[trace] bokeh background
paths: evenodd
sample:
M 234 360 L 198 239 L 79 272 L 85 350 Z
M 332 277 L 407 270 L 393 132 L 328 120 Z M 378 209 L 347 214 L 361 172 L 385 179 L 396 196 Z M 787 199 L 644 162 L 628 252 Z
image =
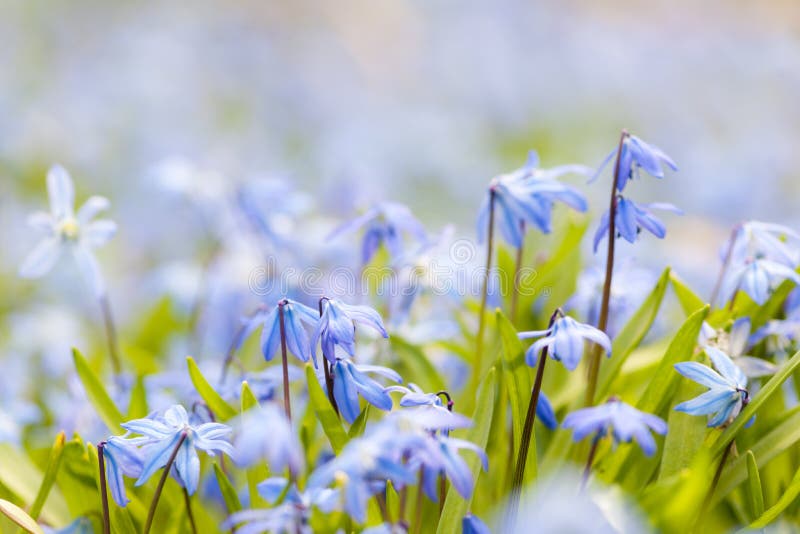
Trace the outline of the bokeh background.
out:
M 53 2 L 1 0 L 0 15 L 0 301 L 6 353 L 26 355 L 52 347 L 51 372 L 71 366 L 67 346 L 96 328 L 74 312 L 82 306 L 90 317 L 97 312 L 69 267 L 60 268 L 41 284 L 17 280 L 16 269 L 37 238 L 24 224 L 27 212 L 46 207 L 44 173 L 54 161 L 66 166 L 77 182 L 79 202 L 91 193 L 109 196 L 120 231 L 110 246 L 99 253 L 119 318 L 124 325 L 165 294 L 192 311 L 201 287 L 227 305 L 212 308 L 232 321 L 246 307 L 230 288 L 246 287 L 248 273 L 264 258 L 241 238 L 255 210 L 277 240 L 295 242 L 298 264 L 313 265 L 323 260 L 309 252 L 325 242 L 326 224 L 338 222 L 379 200 L 405 201 L 433 232 L 453 223 L 454 234 L 474 238 L 474 219 L 489 178 L 522 165 L 529 149 L 538 149 L 545 167 L 573 161 L 596 167 L 615 145 L 622 126 L 661 147 L 677 161 L 681 170 L 660 181 L 649 178 L 633 185 L 637 200 L 674 202 L 687 212 L 683 217 L 665 216 L 670 232 L 663 242 L 650 238 L 622 251 L 655 270 L 672 263 L 694 286 L 708 291 L 716 273 L 719 249 L 733 222 L 753 218 L 797 226 L 800 59 L 800 5 L 791 0 L 763 2 L 685 1 L 625 2 L 425 1 L 249 2 Z M 585 187 L 596 217 L 606 205 L 606 181 Z

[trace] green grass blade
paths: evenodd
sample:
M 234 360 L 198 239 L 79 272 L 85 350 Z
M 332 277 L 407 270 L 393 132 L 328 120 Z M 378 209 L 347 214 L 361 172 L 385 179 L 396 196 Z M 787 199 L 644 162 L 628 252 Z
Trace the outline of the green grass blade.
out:
M 306 375 L 308 386 L 310 401 L 335 454 L 339 453 L 347 442 L 347 435 L 344 430 L 341 421 L 335 412 L 326 394 L 319 383 L 313 366 L 310 363 L 306 365 Z
M 91 368 L 86 360 L 78 350 L 73 348 L 73 358 L 76 371 L 82 383 L 88 399 L 101 419 L 112 434 L 123 434 L 125 431 L 120 425 L 124 420 L 123 416 L 108 393 L 100 380 Z
M 755 457 L 752 450 L 748 450 L 745 456 L 746 458 L 748 477 L 748 495 L 750 503 L 751 511 L 754 517 L 760 517 L 764 512 L 764 508 L 763 491 L 757 464 Z
M 218 483 L 226 508 L 228 515 L 233 513 L 242 509 L 241 502 L 235 489 L 228 477 L 217 463 L 213 463 L 213 467 L 216 479 Z
M 49 458 L 42 482 L 40 486 L 35 499 L 30 508 L 29 514 L 34 520 L 38 518 L 45 503 L 55 482 L 58 471 L 61 464 L 65 443 L 65 436 L 64 432 L 59 432 L 51 449 Z
M 763 528 L 772 522 L 780 516 L 782 512 L 788 508 L 800 494 L 800 469 L 795 474 L 789 485 L 776 503 L 765 512 L 756 520 L 749 527 L 755 529 Z
M 675 273 L 670 273 L 669 279 L 674 291 L 683 310 L 687 317 L 706 304 L 705 301 L 686 285 L 684 281 Z
M 191 356 L 186 356 L 188 371 L 192 382 L 196 390 L 208 407 L 213 413 L 215 418 L 219 421 L 225 421 L 237 415 L 237 411 L 221 397 L 205 378 L 194 360 Z

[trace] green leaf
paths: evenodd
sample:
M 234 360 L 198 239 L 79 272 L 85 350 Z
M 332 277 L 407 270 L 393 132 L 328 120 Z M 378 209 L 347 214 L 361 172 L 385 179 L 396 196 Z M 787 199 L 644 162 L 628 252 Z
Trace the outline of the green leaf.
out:
M 666 268 L 660 276 L 653 289 L 638 309 L 632 316 L 612 342 L 612 356 L 606 361 L 602 362 L 600 369 L 598 388 L 594 399 L 603 399 L 608 393 L 614 380 L 618 375 L 629 355 L 641 342 L 649 330 L 659 311 L 667 288 L 670 269 Z
M 686 285 L 684 281 L 675 273 L 671 272 L 669 277 L 671 285 L 686 316 L 690 315 L 700 308 L 705 305 L 705 301 Z
M 243 413 L 257 406 L 259 406 L 259 402 L 257 398 L 250 387 L 247 381 L 242 381 L 241 388 L 241 393 L 240 397 L 241 401 L 241 412 Z
M 789 507 L 800 494 L 800 469 L 795 474 L 792 480 L 781 496 L 778 501 L 749 526 L 754 529 L 763 528 L 779 517 L 781 513 Z
M 347 436 L 343 428 L 341 421 L 331 405 L 326 393 L 323 390 L 319 383 L 314 368 L 309 362 L 306 366 L 306 375 L 310 399 L 318 418 L 335 454 L 339 453 L 347 442 Z
M 770 461 L 783 452 L 795 446 L 800 440 L 800 407 L 793 410 L 789 416 L 750 447 L 760 469 Z M 736 487 L 747 478 L 746 460 L 743 456 L 735 459 L 724 469 L 715 493 L 715 502 L 730 493 Z
M 221 397 L 205 378 L 194 360 L 191 356 L 187 356 L 187 362 L 189 374 L 192 382 L 196 390 L 208 407 L 213 413 L 216 419 L 220 421 L 225 421 L 232 418 L 237 414 L 236 410 Z
M 0 500 L 0 512 L 27 532 L 33 534 L 44 534 L 44 532 L 40 526 L 23 510 L 14 504 L 1 498 Z
M 668 416 L 668 431 L 665 438 L 659 476 L 660 480 L 680 472 L 689 466 L 699 449 L 703 447 L 704 439 L 707 432 L 706 418 L 687 414 L 683 412 L 679 412 L 671 409 Z M 677 400 L 693 398 L 704 392 L 707 389 L 692 381 L 687 380 L 682 382 L 678 390 Z
M 57 436 L 51 450 L 46 470 L 41 484 L 37 493 L 36 498 L 30 508 L 30 515 L 34 520 L 38 518 L 41 511 L 46 502 L 55 481 L 62 459 L 65 442 L 65 434 L 62 430 Z
M 148 415 L 149 411 L 147 400 L 147 395 L 143 375 L 138 375 L 131 391 L 128 413 L 128 419 L 144 418 Z
M 439 391 L 445 388 L 445 382 L 436 368 L 425 354 L 421 348 L 408 342 L 397 334 L 393 333 L 389 340 L 393 352 L 397 353 L 398 357 L 393 367 L 401 376 L 413 378 L 413 382 L 417 383 L 424 391 Z
M 85 390 L 87 397 L 101 419 L 112 434 L 123 434 L 125 431 L 120 425 L 124 420 L 123 416 L 117 407 L 97 376 L 89 366 L 87 361 L 77 349 L 73 348 L 73 358 L 76 370 Z
M 228 477 L 223 471 L 217 463 L 213 463 L 213 467 L 216 479 L 218 483 L 228 514 L 229 515 L 242 509 L 242 506 L 237 493 L 234 487 Z
M 27 456 L 9 443 L 1 443 L 0 448 L 0 483 L 23 502 L 31 502 L 35 500 L 44 479 L 43 475 Z M 71 515 L 63 496 L 57 488 L 53 488 L 50 493 L 47 505 L 41 512 L 42 519 L 48 523 L 58 526 L 66 525 L 70 521 Z
M 800 365 L 800 350 L 794 356 L 785 363 L 780 369 L 761 389 L 752 399 L 749 403 L 719 437 L 715 442 L 712 449 L 712 455 L 715 457 L 721 455 L 724 450 L 728 445 L 737 435 L 745 425 L 758 411 L 771 396 L 780 390 L 781 385 L 785 382 Z
M 532 388 L 531 374 L 524 357 L 524 348 L 518 337 L 517 332 L 514 327 L 499 308 L 496 312 L 496 320 L 502 344 L 502 364 L 504 380 L 508 389 L 508 396 L 511 407 L 511 416 L 514 440 L 513 447 L 513 458 L 517 458 L 519 454 L 524 423 L 530 401 Z M 532 433 L 530 446 L 526 464 L 525 481 L 535 479 L 537 472 L 537 462 L 535 433 Z
M 365 404 L 364 408 L 361 412 L 348 431 L 347 435 L 349 440 L 363 435 L 366 425 L 369 416 L 370 404 Z
M 250 501 L 250 506 L 255 507 L 257 503 L 265 504 L 257 489 L 258 484 L 269 476 L 269 471 L 265 463 L 260 463 L 246 469 L 245 473 Z M 241 413 L 244 413 L 253 408 L 259 406 L 259 403 L 246 380 L 241 383 L 240 405 Z
M 497 384 L 496 368 L 490 368 L 482 384 L 473 417 L 474 425 L 468 433 L 467 440 L 484 449 L 486 448 L 492 422 L 492 416 L 496 400 Z M 436 533 L 439 534 L 457 534 L 461 532 L 461 520 L 469 509 L 473 498 L 467 499 L 462 498 L 452 486 L 448 490 Z M 465 460 L 468 465 L 476 484 L 481 471 L 480 459 L 473 454 Z
M 763 492 L 757 463 L 752 450 L 748 450 L 746 454 L 746 458 L 748 477 L 748 495 L 750 503 L 751 512 L 754 517 L 760 517 L 764 512 L 764 507 Z

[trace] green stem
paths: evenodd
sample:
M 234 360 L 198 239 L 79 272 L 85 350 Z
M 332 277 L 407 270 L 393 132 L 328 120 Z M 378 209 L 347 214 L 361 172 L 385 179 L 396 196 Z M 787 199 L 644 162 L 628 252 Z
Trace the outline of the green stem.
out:
M 191 505 L 191 498 L 186 488 L 183 488 L 183 492 L 185 505 L 188 518 L 190 523 L 191 529 L 193 534 L 197 534 L 197 529 Z
M 618 201 L 617 186 L 620 170 L 620 157 L 624 142 L 629 134 L 624 129 L 621 134 L 616 159 L 614 175 L 611 190 L 609 213 L 608 248 L 607 247 L 606 268 L 600 314 L 597 327 L 602 331 L 607 332 L 609 313 L 609 308 L 614 262 L 616 235 L 616 224 L 615 219 Z M 593 405 L 596 391 L 602 354 L 602 346 L 595 344 L 590 355 L 585 403 L 586 407 Z
M 105 469 L 104 452 L 105 442 L 102 442 L 97 445 L 99 468 L 99 473 L 100 489 L 102 509 L 103 527 L 103 534 L 110 534 L 110 518 Z
M 150 506 L 147 517 L 144 529 L 143 530 L 143 534 L 149 534 L 155 515 L 156 509 L 167 478 L 168 478 L 171 468 L 180 449 L 187 437 L 186 431 L 183 431 L 176 446 L 163 469 L 162 475 L 159 481 Z
M 482 291 L 479 317 L 479 321 L 476 345 L 476 352 L 474 365 L 473 380 L 475 386 L 481 377 L 483 345 L 485 330 L 485 315 L 487 302 L 493 252 L 493 242 L 495 211 L 495 190 L 490 186 L 489 209 L 489 218 L 487 242 L 487 251 L 484 283 Z
M 119 375 L 121 371 L 121 366 L 118 347 L 118 342 L 116 330 L 112 312 L 108 297 L 105 293 L 99 297 L 99 302 L 103 318 L 112 368 L 115 375 Z
M 279 315 L 279 322 L 281 342 L 282 359 L 283 381 L 284 409 L 285 408 L 286 417 L 291 421 L 291 406 L 289 386 L 288 361 L 287 354 L 287 348 L 285 326 L 285 318 L 284 307 L 287 303 L 287 300 L 283 299 L 278 305 Z

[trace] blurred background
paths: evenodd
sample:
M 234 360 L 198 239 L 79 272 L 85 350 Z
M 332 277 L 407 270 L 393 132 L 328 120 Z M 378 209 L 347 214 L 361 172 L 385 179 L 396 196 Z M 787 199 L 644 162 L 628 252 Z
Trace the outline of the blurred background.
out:
M 530 148 L 539 151 L 544 167 L 573 162 L 596 167 L 616 144 L 623 126 L 669 153 L 681 169 L 660 181 L 648 177 L 628 187 L 637 200 L 673 202 L 685 210 L 684 217 L 664 215 L 669 231 L 664 242 L 648 236 L 622 253 L 635 252 L 639 263 L 657 270 L 670 263 L 695 286 L 708 292 L 717 270 L 719 249 L 733 222 L 753 218 L 797 226 L 798 158 L 795 153 L 800 133 L 800 5 L 793 1 L 732 3 L 724 1 L 596 2 L 454 1 L 219 2 L 20 2 L 2 0 L 0 4 L 0 229 L 3 328 L 10 336 L 11 352 L 29 353 L 27 344 L 65 346 L 58 339 L 75 340 L 86 325 L 69 312 L 80 306 L 97 313 L 69 267 L 56 269 L 42 284 L 17 280 L 16 269 L 37 238 L 25 224 L 26 213 L 46 207 L 45 174 L 52 162 L 64 164 L 76 181 L 79 203 L 92 193 L 107 196 L 120 229 L 112 244 L 98 253 L 122 323 L 166 293 L 190 310 L 214 263 L 214 294 L 227 298 L 227 286 L 242 287 L 263 255 L 241 252 L 242 219 L 262 225 L 276 242 L 294 242 L 298 265 L 323 264 L 308 252 L 320 246 L 331 226 L 382 199 L 406 202 L 432 232 L 453 223 L 454 235 L 475 238 L 474 219 L 490 177 L 521 166 Z M 572 179 L 591 199 L 594 221 L 606 204 L 608 175 L 592 186 Z M 247 307 L 237 301 L 219 309 L 233 319 Z M 33 338 L 43 323 L 48 327 L 47 339 Z M 353 239 L 338 244 L 357 253 Z

